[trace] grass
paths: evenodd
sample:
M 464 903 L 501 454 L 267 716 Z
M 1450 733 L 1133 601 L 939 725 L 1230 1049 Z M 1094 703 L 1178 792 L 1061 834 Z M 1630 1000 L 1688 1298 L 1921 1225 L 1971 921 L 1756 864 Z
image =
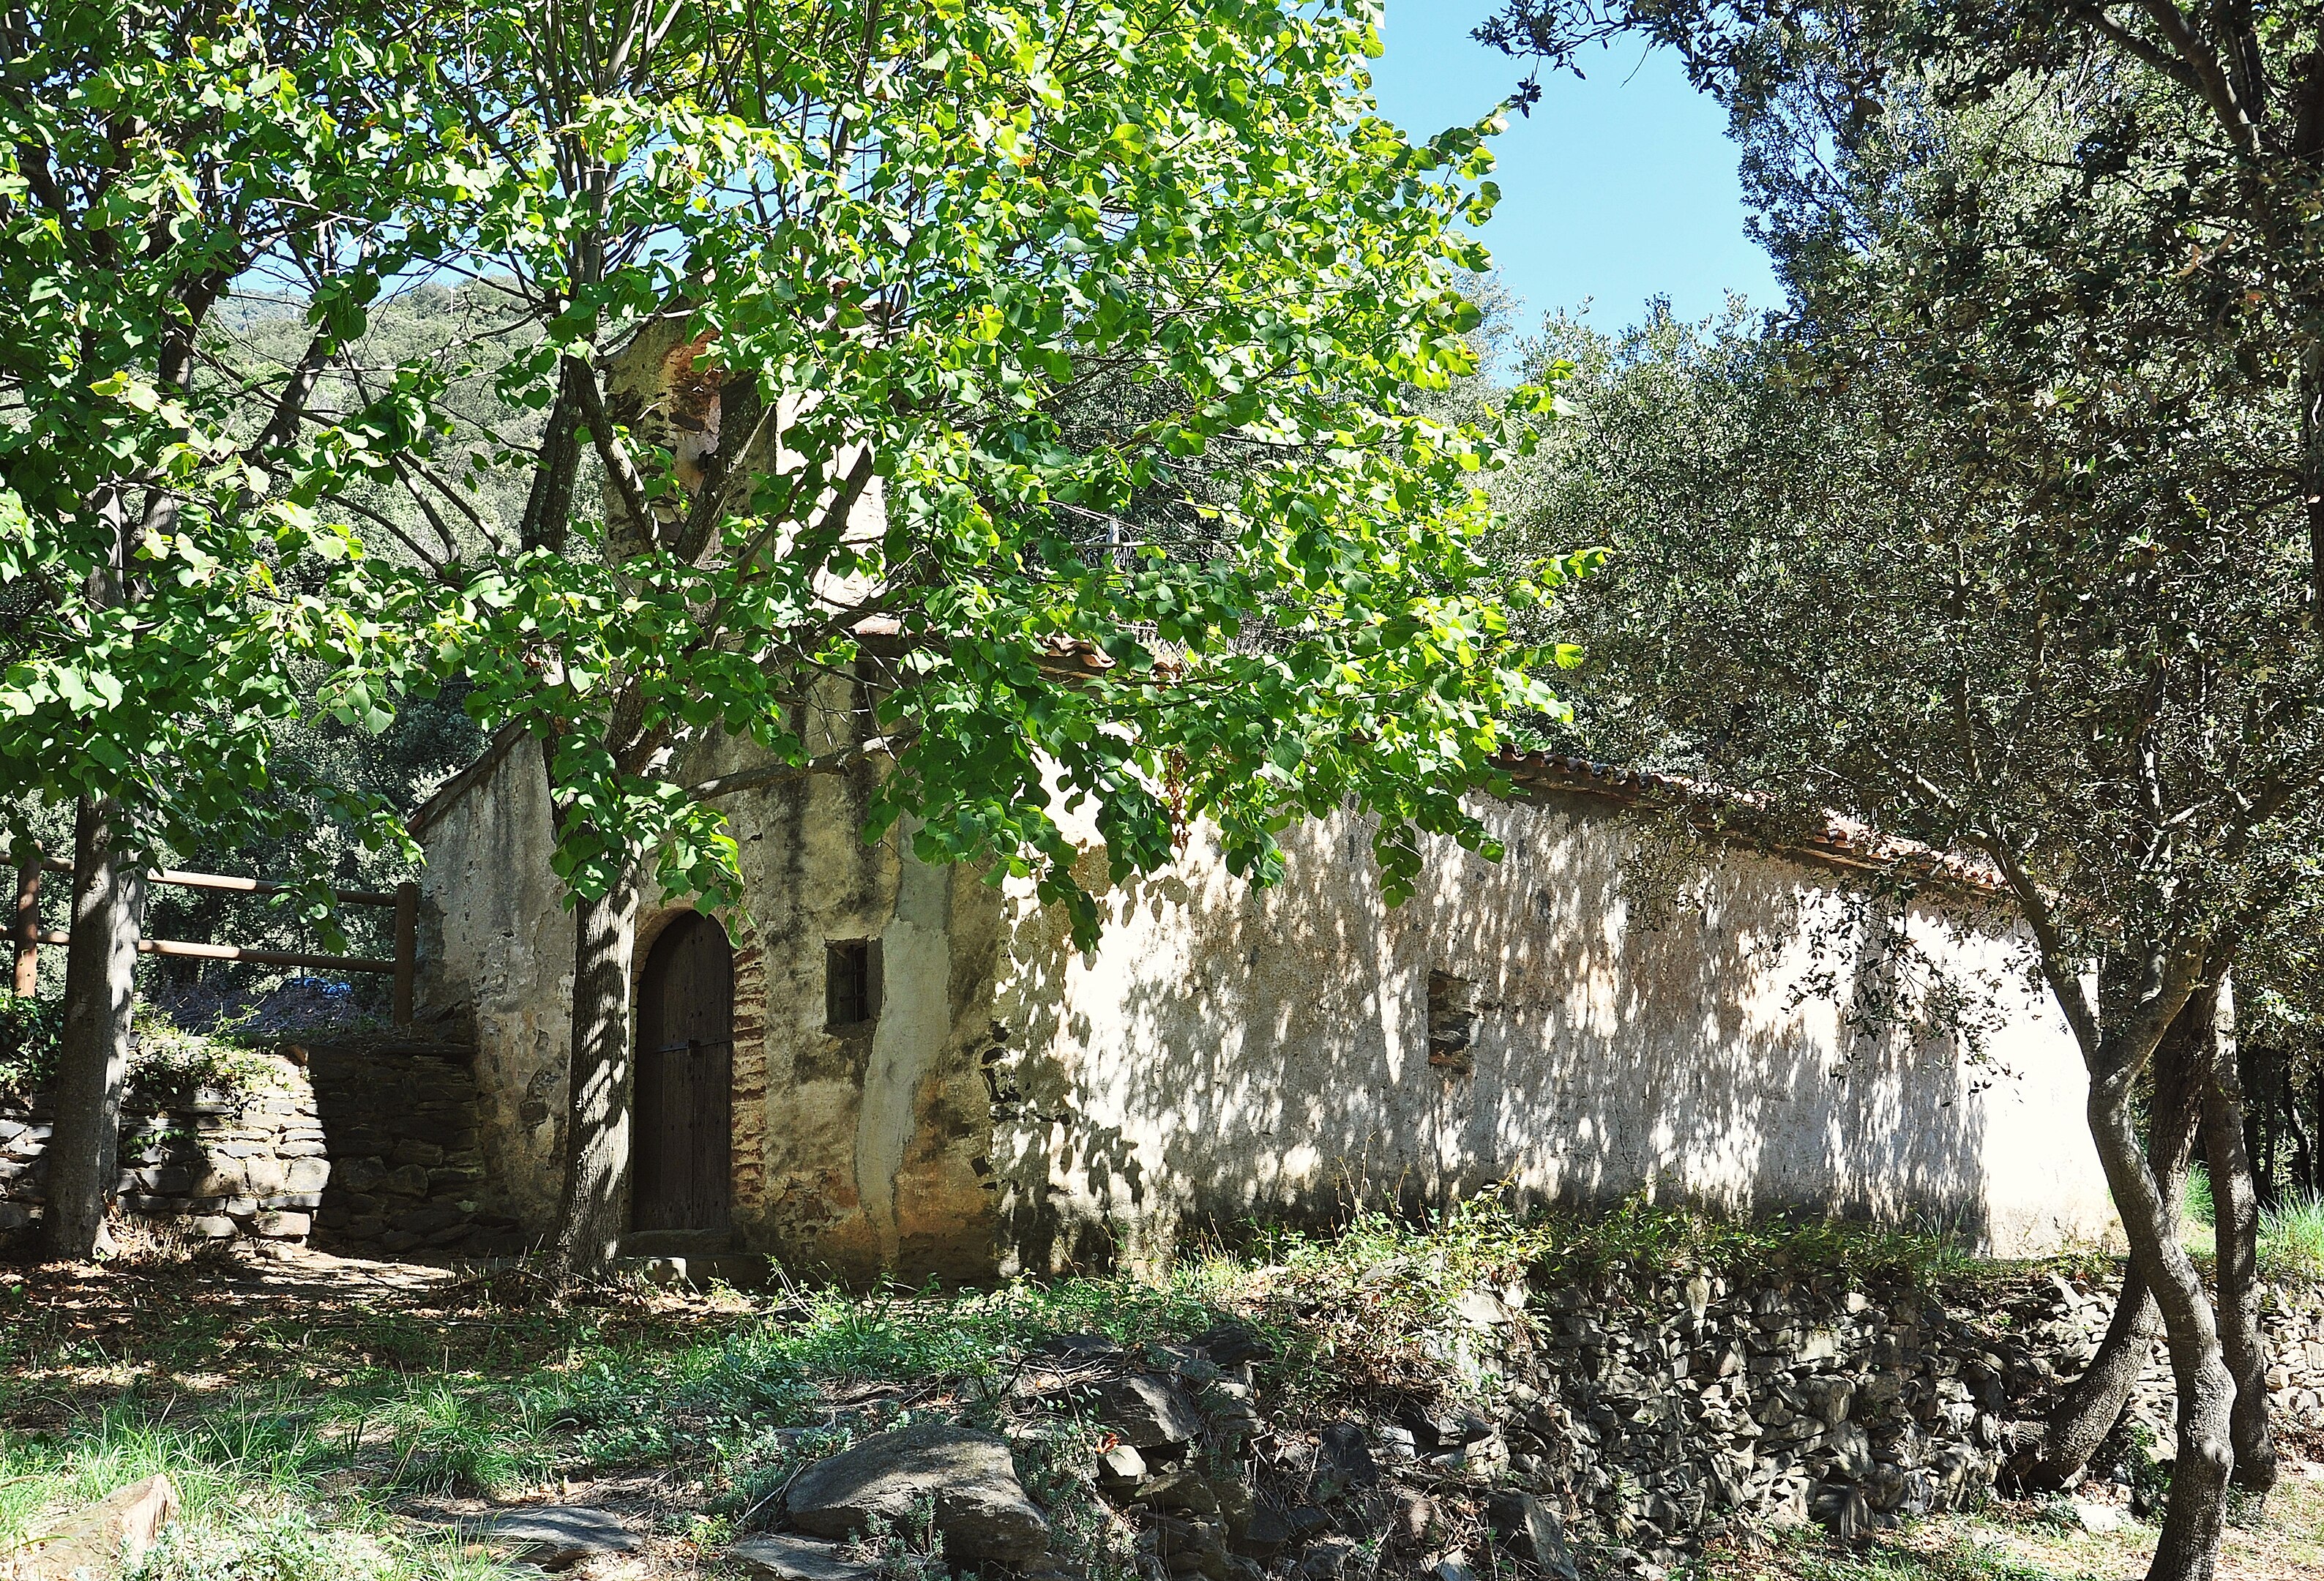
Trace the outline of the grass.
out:
M 2154 1537 L 2153 1529 L 2129 1523 L 2104 1535 L 2084 1531 L 2061 1501 L 2047 1505 L 1997 1503 L 1978 1513 L 1928 1518 L 1886 1534 L 1860 1549 L 1846 1549 L 1816 1535 L 1800 1531 L 1768 1550 L 1712 1553 L 1693 1567 L 1692 1581 L 2116 1581 L 2143 1576 Z M 2324 1479 L 2292 1475 L 2270 1495 L 2264 1511 L 2245 1510 L 2229 1522 L 2218 1574 L 2220 1581 L 2307 1581 L 2324 1573 Z
M 127 1399 L 57 1438 L 0 1433 L 0 1549 L 39 1532 L 56 1516 L 155 1472 L 169 1475 L 184 1502 L 180 1520 L 144 1567 L 147 1576 L 180 1581 L 209 1581 L 209 1577 L 329 1581 L 355 1576 L 409 1577 L 413 1581 L 463 1581 L 499 1573 L 454 1543 L 405 1530 L 374 1499 L 332 1496 L 332 1475 L 347 1467 L 347 1457 L 304 1399 L 257 1397 L 174 1421 L 143 1400 Z
M 397 1508 L 447 1499 L 521 1500 L 606 1474 L 654 1471 L 681 1494 L 664 1535 L 678 1549 L 716 1539 L 752 1514 L 796 1465 L 924 1411 L 990 1420 L 1025 1349 L 1055 1332 L 1098 1330 L 1127 1344 L 1198 1334 L 1219 1316 L 1194 1281 L 1074 1281 L 982 1293 L 896 1292 L 861 1300 L 824 1292 L 790 1301 L 611 1286 L 558 1308 L 521 1281 L 472 1278 L 384 1301 L 355 1297 L 269 1302 L 263 1291 L 205 1301 L 195 1288 L 223 1267 L 215 1260 L 151 1269 L 0 1278 L 0 1371 L 16 1385 L 0 1401 L 0 1553 L 60 1514 L 157 1470 L 175 1480 L 187 1501 L 180 1533 L 149 1565 L 150 1581 L 205 1581 L 212 1576 L 418 1578 L 487 1574 L 458 1544 L 394 1517 Z M 1027 1465 L 1031 1481 L 1057 1469 Z
M 2276 1283 L 2324 1283 L 2324 1194 L 2293 1191 L 2274 1207 L 2262 1207 L 2255 1248 L 2257 1264 L 2261 1279 Z M 2200 1260 L 2215 1260 L 2217 1251 L 2216 1210 L 2212 1186 L 2205 1168 L 2199 1163 L 2192 1169 L 2188 1184 L 2181 1231 L 2181 1241 Z
M 2324 1194 L 2304 1193 L 2291 1196 L 2276 1207 L 2263 1210 L 2258 1237 L 2257 1257 L 2262 1276 L 2272 1281 L 2324 1282 Z
M 2207 1168 L 2199 1161 L 2190 1169 L 2181 1210 L 2181 1242 L 2198 1260 L 2215 1260 L 2217 1248 L 2215 1197 Z
M 1333 1239 L 1272 1231 L 1190 1260 L 1167 1279 L 1090 1278 L 968 1292 L 681 1294 L 617 1283 L 558 1304 L 523 1270 L 390 1282 L 357 1265 L 157 1255 L 106 1270 L 0 1271 L 0 1552 L 115 1486 L 162 1470 L 184 1491 L 187 1514 L 143 1581 L 249 1577 L 455 1581 L 492 1574 L 484 1557 L 401 1514 L 452 1502 L 560 1496 L 571 1484 L 632 1488 L 659 1566 L 690 1570 L 733 1530 L 761 1521 L 770 1499 L 800 1464 L 918 1414 L 994 1421 L 1031 1345 L 1057 1332 L 1102 1332 L 1127 1345 L 1189 1337 L 1231 1312 L 1266 1329 L 1282 1354 L 1267 1384 L 1277 1419 L 1438 1382 L 1464 1358 L 1445 1345 L 1448 1308 L 1469 1289 L 1611 1271 L 1799 1267 L 1850 1281 L 1961 1287 L 2033 1276 L 2027 1268 L 1973 1264 L 1951 1240 L 1821 1225 L 1721 1225 L 1639 1204 L 1587 1221 L 1519 1218 L 1489 1195 L 1425 1227 L 1370 1215 Z M 1768 1556 L 1720 1556 L 1705 1577 L 1785 1575 L 1843 1581 L 2056 1581 L 2073 1570 L 1967 1567 L 2015 1550 L 1990 1534 L 1925 1522 L 1916 1543 L 1857 1557 L 1803 1547 L 1770 1572 Z M 1112 1576 L 1102 1513 L 1072 1503 L 1091 1445 L 1066 1422 L 1019 1455 L 1028 1485 L 1065 1502 L 1065 1546 Z
M 1738 1223 L 1635 1197 L 1592 1216 L 1518 1216 L 1489 1188 L 1418 1229 L 1406 1219 L 1378 1212 L 1360 1213 L 1347 1227 L 1322 1239 L 1294 1230 L 1257 1230 L 1241 1246 L 1247 1256 L 1284 1266 L 1300 1282 L 1344 1278 L 1372 1284 L 1389 1265 L 1429 1271 L 1423 1283 L 1465 1288 L 1481 1279 L 1504 1279 L 1526 1272 L 1544 1281 L 1571 1281 L 1631 1270 L 1668 1272 L 1793 1268 L 1819 1271 L 1870 1283 L 1925 1287 L 2011 1274 L 2015 1266 L 1976 1257 L 1960 1236 L 1940 1230 L 1907 1231 L 1824 1218 L 1783 1217 Z

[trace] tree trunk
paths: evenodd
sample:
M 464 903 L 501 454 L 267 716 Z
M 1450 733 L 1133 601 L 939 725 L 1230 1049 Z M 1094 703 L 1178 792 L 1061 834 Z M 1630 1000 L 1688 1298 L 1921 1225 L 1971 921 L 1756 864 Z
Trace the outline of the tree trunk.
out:
M 2314 1073 L 2311 1082 L 2313 1103 L 2313 1117 L 2319 1137 L 2324 1137 L 2324 1068 L 2320 1068 Z M 2307 1186 L 2311 1193 L 2324 1192 L 2324 1146 L 2319 1146 L 2313 1173 Z
M 2324 633 L 2324 337 L 2311 336 L 2301 352 L 2300 387 L 2301 430 L 2301 490 L 2308 529 L 2310 555 L 2310 619 L 2314 629 Z
M 2277 1068 L 2274 1052 L 2264 1047 L 2255 1049 L 2241 1068 L 2243 1092 L 2252 1095 L 2258 1102 L 2248 1106 L 2247 1113 L 2255 1123 L 2247 1132 L 2247 1142 L 2255 1135 L 2255 1143 L 2246 1160 L 2260 1204 L 2273 1208 L 2280 1204 L 2276 1170 L 2280 1131 L 2273 1096 L 2278 1085 L 2274 1079 Z
M 2273 1441 L 2266 1381 L 2267 1349 L 2261 1320 L 2256 1253 L 2259 1212 L 2247 1160 L 2243 1151 L 2243 1107 L 2234 1028 L 2233 989 L 2225 978 L 2199 989 L 2181 1019 L 2199 1015 L 2213 1050 L 2202 1102 L 2202 1133 L 2214 1194 L 2219 1320 L 2224 1359 L 2236 1388 L 2231 1417 L 2235 1485 L 2263 1493 L 2273 1487 L 2278 1474 L 2278 1455 Z
M 2148 1574 L 2149 1581 L 2210 1581 L 2224 1520 L 2226 1487 L 2234 1465 L 2229 1418 L 2236 1388 L 2224 1359 L 2218 1326 L 2200 1274 L 2178 1236 L 2177 1216 L 2139 1145 L 2132 1108 L 2132 1086 L 2139 1061 L 2105 1049 L 2094 1065 L 2088 1112 L 2090 1130 L 2130 1244 L 2132 1262 L 2161 1307 L 2177 1390 L 2177 1449 L 2165 1521 Z
M 614 1259 L 626 1224 L 634 1075 L 630 1000 L 638 890 L 633 864 L 612 890 L 594 901 L 574 895 L 575 945 L 563 1177 L 554 1256 L 560 1278 L 569 1280 L 600 1271 Z M 582 448 L 579 434 L 583 409 L 594 390 L 595 372 L 578 359 L 567 356 L 560 364 L 559 386 L 521 531 L 525 548 L 564 549 Z M 557 738 L 553 733 L 542 742 L 543 765 L 553 808 L 558 795 Z M 558 814 L 558 839 L 590 831 Z M 583 259 L 581 278 L 595 279 L 594 265 Z M 617 522 L 620 509 L 608 498 L 609 524 Z
M 633 1068 L 631 994 L 639 887 L 632 874 L 627 874 L 604 897 L 577 901 L 563 1194 L 560 1207 L 556 1254 L 560 1273 L 568 1278 L 601 1271 L 615 1257 L 623 1229 L 631 1156 Z
M 84 1261 L 108 1248 L 105 1234 L 107 1207 L 116 1182 L 120 1113 L 132 1021 L 136 950 L 143 922 L 145 879 L 142 864 L 121 862 L 112 804 L 83 798 L 77 810 L 72 914 L 58 1068 L 51 1094 L 55 1118 L 50 1143 L 43 1241 L 49 1255 L 63 1261 Z
M 520 530 L 520 547 L 563 552 L 572 510 L 580 454 L 578 402 L 573 392 L 574 378 L 569 366 L 561 367 L 559 389 L 549 414 Z
M 2137 1380 L 2152 1360 L 2153 1343 L 2163 1327 L 2162 1311 L 2135 1263 L 2127 1265 L 2109 1327 L 2090 1363 L 2050 1417 L 2036 1459 L 2017 1473 L 2025 1484 L 2038 1489 L 2058 1489 L 2073 1484 L 2119 1419 Z M 2175 1234 L 2181 1216 L 2202 1093 L 2204 1045 L 2189 1026 L 2183 1010 L 2156 1049 L 2147 1149 L 2149 1168 L 2163 1189 Z

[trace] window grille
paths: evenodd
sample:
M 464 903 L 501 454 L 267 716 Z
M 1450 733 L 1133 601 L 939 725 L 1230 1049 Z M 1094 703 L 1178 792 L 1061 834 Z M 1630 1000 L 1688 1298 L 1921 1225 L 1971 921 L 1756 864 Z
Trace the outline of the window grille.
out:
M 826 1027 L 835 1031 L 874 1023 L 879 1014 L 881 993 L 881 957 L 878 939 L 844 939 L 826 942 Z

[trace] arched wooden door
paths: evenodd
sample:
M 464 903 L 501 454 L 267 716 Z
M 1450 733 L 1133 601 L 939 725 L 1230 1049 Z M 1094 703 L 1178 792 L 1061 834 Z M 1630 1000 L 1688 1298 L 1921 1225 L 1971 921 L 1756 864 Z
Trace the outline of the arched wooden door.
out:
M 632 1228 L 641 1231 L 722 1229 L 728 1226 L 731 1138 L 729 1106 L 733 1018 L 733 951 L 721 925 L 699 913 L 689 913 L 667 926 L 649 952 L 641 985 L 633 1121 Z

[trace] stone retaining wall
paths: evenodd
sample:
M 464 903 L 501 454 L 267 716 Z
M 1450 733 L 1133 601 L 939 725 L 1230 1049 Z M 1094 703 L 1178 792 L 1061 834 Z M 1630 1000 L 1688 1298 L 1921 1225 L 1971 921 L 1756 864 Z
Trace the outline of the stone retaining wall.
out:
M 244 1061 L 251 1068 L 237 1091 L 198 1088 L 174 1102 L 131 1104 L 124 1113 L 120 1147 L 119 1206 L 127 1213 L 206 1240 L 223 1241 L 243 1236 L 296 1241 L 306 1237 L 330 1173 L 327 1145 L 308 1074 L 290 1058 L 251 1055 Z M 29 1106 L 0 1109 L 0 1243 L 25 1236 L 45 1203 L 46 1151 L 53 1117 L 37 1096 Z
M 833 1545 L 909 1495 L 928 1497 L 949 1552 L 999 1560 L 1028 1581 L 1065 1581 L 1130 1560 L 1140 1581 L 1472 1581 L 1480 1577 L 1662 1581 L 1715 1538 L 1751 1545 L 1776 1528 L 1820 1521 L 1845 1536 L 1982 1500 L 2103 1331 L 2111 1293 L 2046 1273 L 1995 1267 L 1939 1293 L 1772 1268 L 1724 1279 L 1704 1271 L 1475 1287 L 1461 1291 L 1416 1334 L 1386 1318 L 1377 1354 L 1359 1340 L 1332 1362 L 1342 1390 L 1318 1399 L 1308 1364 L 1280 1374 L 1263 1331 L 1230 1320 L 1185 1342 L 1126 1345 L 1100 1334 L 1050 1335 L 1022 1354 L 1000 1398 L 981 1400 L 974 1421 L 946 1421 L 916 1403 L 908 1425 L 788 1468 L 768 1523 L 793 1530 L 741 1537 L 728 1556 L 761 1576 L 877 1581 L 876 1567 Z M 2324 1290 L 2271 1291 L 2268 1303 L 2283 1438 L 2306 1437 L 2324 1383 Z M 2110 1442 L 2060 1511 L 2094 1532 L 2155 1516 L 2153 1448 L 2135 1429 Z M 1275 1317 L 1335 1329 L 1384 1318 L 1360 1278 L 1346 1302 L 1310 1289 Z M 1004 1448 L 1045 1474 L 1037 1513 Z M 2155 1373 L 2141 1387 L 2141 1412 L 2168 1408 Z M 833 1398 L 827 1421 L 876 1428 Z M 1411 1341 L 1436 1364 L 1414 1366 Z
M 2266 1382 L 2277 1418 L 2311 1434 L 2324 1430 L 2324 1287 L 2270 1286 L 2263 1294 L 2262 1315 L 2271 1364 Z M 2024 1308 L 2024 1317 L 2037 1325 L 2061 1354 L 2075 1358 L 2070 1376 L 2096 1348 L 2113 1311 L 2113 1290 L 2058 1281 L 2058 1302 L 2039 1301 Z M 2163 1347 L 2158 1340 L 2152 1363 L 2136 1385 L 2132 1407 L 2155 1435 L 2163 1454 L 2168 1455 L 2175 1388 Z
M 1632 1276 L 1551 1290 L 1528 1300 L 1529 1325 L 1497 1297 L 1465 1302 L 1470 1340 L 1507 1381 L 1499 1439 L 1518 1480 L 1556 1502 L 1577 1528 L 1662 1565 L 1736 1524 L 1764 1526 L 1819 1521 L 1844 1532 L 1977 1499 L 2002 1475 L 2012 1454 L 2030 1447 L 2061 1384 L 2078 1374 L 2096 1348 L 2112 1308 L 2112 1290 L 2052 1273 L 1941 1302 L 1915 1292 L 1868 1290 L 1831 1276 L 1775 1277 L 1747 1286 L 1703 1273 L 1671 1278 Z M 2272 1347 L 2272 1400 L 2289 1431 L 2324 1430 L 2324 1290 L 2269 1290 L 2264 1308 Z M 2172 1455 L 2171 1382 L 2160 1347 L 2131 1405 L 2159 1459 Z M 2135 1483 L 2135 1467 L 2110 1461 L 2092 1470 Z M 1403 1454 L 1425 1457 L 1442 1447 L 1416 1439 Z
M 335 1169 L 315 1223 L 318 1239 L 334 1247 L 369 1256 L 423 1252 L 480 1254 L 519 1251 L 525 1239 L 501 1188 L 488 1180 L 479 1146 L 478 1096 L 468 1047 L 375 1034 L 310 1046 L 307 1054 Z
M 198 1089 L 175 1102 L 139 1104 L 134 1092 L 124 1118 L 118 1203 L 122 1211 L 204 1240 L 316 1238 L 337 1248 L 369 1255 L 434 1252 L 481 1254 L 519 1250 L 523 1238 L 502 1195 L 487 1183 L 477 1145 L 476 1091 L 466 1046 L 369 1032 L 263 1053 L 237 1052 L 237 1090 Z M 51 1113 L 37 1099 L 31 1105 L 0 1109 L 0 1248 L 28 1238 L 43 1204 Z

